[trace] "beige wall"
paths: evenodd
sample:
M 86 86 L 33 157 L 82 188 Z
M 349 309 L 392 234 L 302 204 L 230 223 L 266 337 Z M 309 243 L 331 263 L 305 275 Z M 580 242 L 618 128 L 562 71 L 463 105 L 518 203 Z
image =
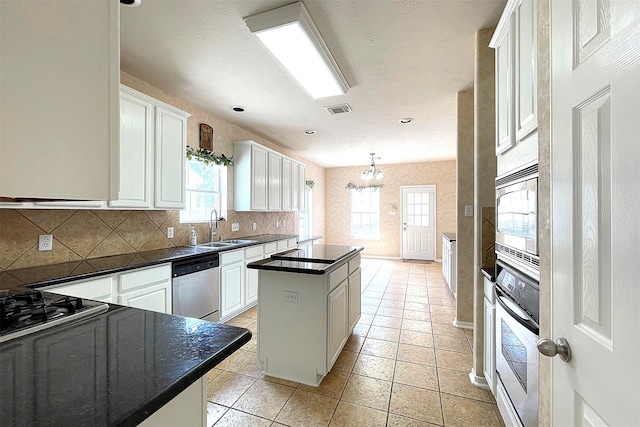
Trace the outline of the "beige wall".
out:
M 149 250 L 188 245 L 189 224 L 180 224 L 178 211 L 85 210 L 28 210 L 0 209 L 0 269 L 13 269 Z M 188 146 L 199 147 L 199 123 L 207 123 L 214 128 L 214 152 L 233 156 L 233 141 L 250 139 L 306 164 L 306 179 L 315 181 L 312 219 L 314 234 L 324 235 L 324 204 L 325 174 L 323 168 L 271 142 L 215 116 L 126 73 L 121 73 L 121 80 L 123 84 L 193 114 L 188 120 L 187 139 Z M 273 213 L 233 212 L 233 168 L 228 168 L 228 221 L 221 223 L 218 235 L 223 238 L 232 238 L 257 234 L 297 234 L 297 214 L 289 212 Z M 37 250 L 38 234 L 54 234 L 53 251 L 41 252 Z M 208 224 L 195 224 L 199 242 L 208 241 Z M 174 239 L 166 238 L 166 227 L 174 227 Z M 241 230 L 232 233 L 230 225 L 238 222 Z M 251 229 L 254 222 L 257 226 L 256 230 Z
M 495 202 L 495 187 L 496 165 L 495 142 L 495 72 L 494 49 L 488 47 L 489 42 L 496 28 L 487 28 L 476 32 L 476 52 L 474 86 L 475 90 L 474 143 L 475 174 L 474 233 L 475 238 L 474 247 L 474 264 L 473 268 L 474 280 L 474 329 L 473 348 L 474 356 L 472 372 L 480 381 L 484 381 L 483 368 L 484 340 L 484 277 L 480 271 L 480 267 L 494 267 L 495 255 L 492 250 L 495 240 L 495 229 L 491 220 L 494 214 Z
M 458 92 L 457 131 L 457 220 L 456 231 L 457 235 L 456 252 L 457 261 L 456 270 L 457 289 L 456 310 L 456 323 L 464 322 L 469 324 L 473 322 L 474 261 L 474 216 L 468 217 L 464 215 L 465 206 L 474 206 L 474 90 Z
M 364 247 L 363 255 L 400 258 L 400 187 L 415 185 L 436 185 L 436 233 L 435 237 L 436 259 L 442 260 L 441 232 L 456 232 L 456 160 L 445 161 L 405 164 L 386 165 L 382 164 L 378 165 L 384 174 L 384 179 L 375 182 L 385 185 L 381 190 L 381 240 L 368 240 L 350 239 L 350 205 L 349 190 L 344 187 L 350 182 L 356 185 L 363 185 L 367 182 L 361 180 L 360 176 L 366 164 L 356 167 L 334 168 L 326 169 L 326 197 L 327 201 L 326 222 L 326 244 L 360 245 Z M 389 214 L 393 204 L 398 208 L 395 215 Z

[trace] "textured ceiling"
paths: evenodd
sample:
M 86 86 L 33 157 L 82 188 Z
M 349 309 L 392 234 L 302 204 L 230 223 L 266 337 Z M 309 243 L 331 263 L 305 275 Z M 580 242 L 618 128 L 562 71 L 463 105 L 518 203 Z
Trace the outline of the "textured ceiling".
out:
M 304 0 L 305 5 L 351 87 L 346 95 L 314 100 L 287 73 L 244 24 L 243 17 L 290 3 L 276 0 L 144 0 L 138 8 L 122 7 L 121 12 L 121 50 L 123 70 L 222 118 L 249 130 L 325 167 L 367 165 L 370 151 L 381 157 L 379 164 L 454 159 L 456 155 L 456 93 L 473 87 L 474 41 L 476 31 L 496 24 L 506 0 Z M 353 112 L 331 116 L 323 107 L 348 102 Z M 241 105 L 247 109 L 244 113 L 234 113 L 231 105 Z M 400 124 L 398 120 L 405 117 L 415 118 L 412 124 Z M 306 129 L 317 130 L 315 135 L 304 135 Z

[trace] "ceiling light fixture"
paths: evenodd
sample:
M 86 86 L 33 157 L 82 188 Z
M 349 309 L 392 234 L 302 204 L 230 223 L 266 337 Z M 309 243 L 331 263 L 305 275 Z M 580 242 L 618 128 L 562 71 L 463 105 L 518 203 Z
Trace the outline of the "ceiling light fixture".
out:
M 381 170 L 375 166 L 374 157 L 375 153 L 370 153 L 371 159 L 371 166 L 363 171 L 362 176 L 361 174 L 361 179 L 366 180 L 370 180 L 374 178 L 377 180 L 381 180 L 384 176 Z M 381 157 L 376 157 L 377 159 L 381 159 Z
M 326 45 L 302 2 L 298 2 L 243 18 L 247 26 L 306 90 L 315 99 L 344 94 L 349 90 L 349 85 Z

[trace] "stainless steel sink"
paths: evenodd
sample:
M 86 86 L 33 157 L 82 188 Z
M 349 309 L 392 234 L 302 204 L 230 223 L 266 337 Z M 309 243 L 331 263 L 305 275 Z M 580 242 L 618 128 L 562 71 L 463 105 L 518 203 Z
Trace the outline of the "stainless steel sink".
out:
M 204 247 L 221 248 L 225 248 L 247 244 L 254 243 L 256 242 L 252 240 L 232 239 L 233 240 L 228 240 L 212 242 L 205 243 L 199 244 L 196 246 Z
M 220 242 L 220 243 L 235 244 L 245 244 L 254 243 L 257 241 L 251 240 L 234 239 L 232 240 L 225 240 Z

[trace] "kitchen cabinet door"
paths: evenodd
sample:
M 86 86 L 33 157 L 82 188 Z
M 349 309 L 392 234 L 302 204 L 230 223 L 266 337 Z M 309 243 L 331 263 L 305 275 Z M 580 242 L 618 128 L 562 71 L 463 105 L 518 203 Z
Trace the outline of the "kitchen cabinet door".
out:
M 350 274 L 348 278 L 349 318 L 349 333 L 353 330 L 356 324 L 359 320 L 361 316 L 361 269 L 358 268 Z
M 499 35 L 495 53 L 495 76 L 496 98 L 496 155 L 504 152 L 515 145 L 514 122 L 514 114 L 513 110 L 514 96 L 513 72 L 514 66 L 514 42 L 515 20 L 511 18 L 508 23 Z
M 258 293 L 259 274 L 259 270 L 253 269 L 249 269 L 245 268 L 246 274 L 246 284 L 245 282 L 246 293 L 245 306 L 251 306 L 257 303 Z M 259 261 L 263 259 L 263 254 L 255 257 L 246 259 L 245 265 L 255 261 Z
M 164 313 L 171 313 L 171 291 L 170 282 L 147 287 L 123 294 L 119 295 L 118 300 L 118 304 L 132 307 Z
M 128 88 L 123 86 L 121 90 L 120 115 L 120 188 L 117 200 L 109 201 L 109 207 L 152 208 L 151 195 L 151 189 L 153 173 L 152 167 L 154 123 L 154 105 L 148 100 L 144 99 Z
M 251 172 L 251 210 L 267 210 L 268 208 L 268 169 L 268 152 L 265 150 L 257 146 L 251 146 L 251 163 L 252 167 Z
M 292 209 L 292 160 L 283 157 L 282 164 L 282 211 L 291 211 Z
M 244 309 L 244 279 L 245 274 L 244 259 L 230 264 L 221 266 L 220 271 L 221 302 L 220 313 L 220 317 L 222 322 L 227 320 L 237 313 Z
M 516 32 L 515 37 L 514 61 L 515 65 L 515 138 L 518 142 L 537 129 L 537 75 L 536 71 L 537 63 L 536 46 L 537 48 L 536 1 L 532 0 L 519 0 L 514 13 L 515 25 Z
M 300 179 L 300 164 L 296 162 L 292 162 L 292 172 L 291 176 L 292 188 L 291 196 L 292 200 L 292 210 L 296 211 L 300 209 L 300 189 L 299 185 Z
M 120 3 L 109 0 L 89 1 L 0 1 L 0 51 L 2 55 L 2 75 L 0 85 L 0 196 L 12 198 L 33 198 L 79 200 L 113 200 L 118 196 L 119 95 L 120 60 L 119 25 Z
M 347 289 L 348 283 L 346 279 L 328 295 L 328 318 L 327 351 L 327 371 L 331 368 L 337 359 L 348 337 L 348 293 Z
M 155 208 L 183 209 L 185 205 L 186 153 L 186 139 L 187 115 L 180 111 L 158 106 L 156 110 L 155 151 Z
M 279 155 L 273 152 L 268 152 L 268 209 L 272 211 L 278 211 L 282 209 L 282 156 Z

